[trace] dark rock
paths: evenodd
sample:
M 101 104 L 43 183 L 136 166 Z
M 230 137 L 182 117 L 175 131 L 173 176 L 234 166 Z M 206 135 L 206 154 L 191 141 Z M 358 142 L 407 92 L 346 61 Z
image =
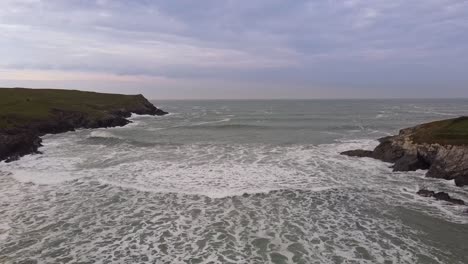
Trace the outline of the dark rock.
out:
M 341 155 L 345 155 L 355 157 L 373 157 L 373 151 L 367 150 L 348 150 L 350 151 L 345 151 L 340 153 Z
M 425 162 L 422 158 L 417 155 L 415 155 L 405 154 L 404 156 L 395 161 L 393 168 L 394 171 L 415 171 L 421 169 L 427 169 L 431 166 L 429 164 Z
M 388 137 L 380 138 L 379 140 L 380 144 L 374 149 L 373 153 L 373 157 L 377 159 L 381 160 L 385 162 L 394 162 L 399 159 L 403 157 L 405 153 L 404 149 L 398 144 L 395 144 L 395 142 L 396 136 L 390 136 Z
M 465 204 L 463 200 L 452 198 L 447 193 L 443 192 L 439 192 L 434 195 L 435 200 L 436 199 L 439 200 L 443 200 L 454 204 L 463 205 Z
M 466 176 L 459 176 L 455 178 L 455 182 L 456 186 L 461 186 L 459 187 L 463 186 L 468 185 L 468 177 Z M 467 174 L 468 176 L 468 173 Z
M 40 137 L 32 133 L 25 132 L 25 133 L 16 134 L 12 134 L 4 133 L 0 134 L 0 160 L 6 160 L 6 162 L 10 162 L 19 159 L 19 157 L 32 153 L 37 153 L 42 141 Z
M 435 192 L 433 191 L 422 189 L 418 191 L 417 194 L 424 197 L 433 197 L 435 194 Z
M 418 195 L 425 197 L 433 197 L 437 200 L 441 200 L 446 201 L 453 204 L 461 205 L 465 205 L 465 203 L 463 200 L 459 199 L 451 198 L 449 194 L 444 192 L 439 192 L 435 193 L 435 192 L 430 190 L 422 189 L 417 192 Z
M 437 200 L 446 200 L 450 199 L 450 197 L 447 193 L 443 192 L 437 192 L 439 193 L 435 193 L 434 196 Z

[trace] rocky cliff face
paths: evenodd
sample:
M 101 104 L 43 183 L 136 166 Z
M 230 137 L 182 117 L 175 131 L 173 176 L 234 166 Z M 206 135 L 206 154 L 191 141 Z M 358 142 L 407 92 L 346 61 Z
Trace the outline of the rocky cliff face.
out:
M 426 177 L 441 178 L 449 180 L 455 180 L 456 186 L 461 186 L 468 185 L 468 145 L 452 145 L 433 143 L 416 142 L 414 139 L 415 134 L 421 132 L 422 126 L 411 127 L 400 131 L 399 135 L 386 137 L 379 139 L 380 144 L 372 151 L 364 150 L 356 150 L 346 151 L 340 154 L 351 156 L 362 157 L 369 157 L 388 162 L 394 163 L 393 168 L 394 171 L 412 171 L 420 169 L 428 169 Z
M 54 108 L 50 109 L 50 118 L 43 120 L 33 120 L 23 125 L 19 126 L 4 128 L 0 128 L 0 161 L 4 160 L 8 162 L 19 159 L 22 156 L 33 153 L 39 153 L 38 149 L 41 145 L 41 136 L 45 134 L 52 134 L 70 131 L 80 128 L 99 128 L 123 126 L 131 122 L 125 118 L 130 117 L 132 113 L 138 114 L 157 115 L 164 115 L 168 113 L 157 108 L 141 95 L 139 95 L 140 98 L 132 104 L 123 106 L 114 106 L 108 109 L 103 109 L 96 113 L 91 114 L 87 112 L 74 111 Z

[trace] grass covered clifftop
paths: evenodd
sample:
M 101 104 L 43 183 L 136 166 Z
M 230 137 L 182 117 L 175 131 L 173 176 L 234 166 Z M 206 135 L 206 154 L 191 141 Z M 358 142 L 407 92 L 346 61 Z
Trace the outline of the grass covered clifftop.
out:
M 162 115 L 166 113 L 156 108 L 145 98 L 141 95 L 132 95 L 110 94 L 72 90 L 42 89 L 8 88 L 0 88 L 0 129 L 9 129 L 21 127 L 28 127 L 32 123 L 48 120 L 56 117 L 59 112 L 74 113 L 79 113 L 87 118 L 91 120 L 97 120 L 105 118 L 110 115 L 127 112 L 130 113 Z
M 69 131 L 79 128 L 92 128 L 122 126 L 130 122 L 126 118 L 133 114 L 164 115 L 168 113 L 152 105 L 143 95 L 132 95 L 110 94 L 72 90 L 44 89 L 0 88 L 0 160 L 12 161 L 26 154 L 37 152 L 41 144 L 40 136 L 49 133 L 57 133 Z
M 464 116 L 462 117 L 456 118 L 432 122 L 424 124 L 411 128 L 411 137 L 414 142 L 422 144 L 423 143 L 432 144 L 436 143 L 442 145 L 468 145 L 468 116 Z

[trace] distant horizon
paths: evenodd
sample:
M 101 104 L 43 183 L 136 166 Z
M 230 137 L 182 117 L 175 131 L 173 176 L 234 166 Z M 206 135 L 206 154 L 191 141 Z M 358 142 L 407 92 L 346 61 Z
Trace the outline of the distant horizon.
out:
M 63 87 L 101 92 L 140 93 L 152 98 L 184 99 L 249 98 L 468 98 L 468 75 L 465 70 L 468 64 L 467 3 L 455 0 L 437 1 L 373 1 L 369 0 L 317 1 L 302 0 L 204 1 L 191 2 L 176 0 L 172 1 L 116 0 L 70 1 L 4 0 L 0 12 L 0 86 L 48 87 L 55 88 Z
M 459 98 L 451 97 L 380 97 L 368 98 L 362 97 L 360 98 L 356 97 L 342 98 L 338 97 L 330 98 L 323 97 L 323 98 L 314 97 L 302 98 L 290 98 L 286 97 L 280 98 L 270 98 L 266 97 L 262 98 L 155 98 L 142 94 L 146 98 L 151 101 L 263 101 L 274 100 L 295 101 L 322 100 L 468 100 L 468 97 L 457 97 Z M 61 88 L 39 87 L 33 87 L 35 88 L 27 87 L 14 86 L 10 87 L 0 87 L 0 89 L 35 89 L 42 90 L 40 89 L 48 90 L 46 89 L 69 90 L 74 90 L 90 92 L 123 94 L 132 95 L 136 95 L 141 93 L 129 93 L 113 92 L 109 90 L 103 91 L 87 90 L 72 88 Z

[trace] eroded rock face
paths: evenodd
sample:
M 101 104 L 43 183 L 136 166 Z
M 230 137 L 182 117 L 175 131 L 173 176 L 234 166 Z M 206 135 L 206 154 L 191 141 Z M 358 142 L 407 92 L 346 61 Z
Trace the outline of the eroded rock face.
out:
M 459 181 L 468 176 L 468 147 L 453 146 L 449 146 L 445 147 L 439 146 L 437 153 L 434 158 L 427 174 L 428 177 L 438 178 L 442 178 L 450 180 L 460 178 Z
M 402 157 L 395 161 L 393 168 L 394 171 L 415 171 L 421 169 L 428 169 L 430 166 L 421 156 L 412 154 L 404 154 Z
M 402 147 L 402 142 L 400 142 L 399 138 L 395 136 L 391 136 L 387 137 L 381 138 L 379 140 L 380 144 L 374 149 L 373 153 L 373 157 L 380 160 L 387 162 L 394 162 L 404 156 L 405 152 L 405 151 Z
M 157 108 L 148 101 L 142 96 L 141 103 L 131 106 L 127 106 L 116 110 L 111 108 L 108 112 L 104 111 L 99 117 L 89 115 L 85 113 L 74 111 L 67 111 L 59 109 L 52 109 L 50 118 L 42 121 L 32 122 L 23 127 L 17 127 L 9 129 L 0 130 L 0 161 L 4 160 L 10 162 L 18 159 L 22 156 L 33 153 L 39 153 L 38 149 L 41 145 L 41 136 L 45 134 L 55 134 L 69 131 L 73 131 L 78 128 L 105 128 L 110 127 L 123 126 L 131 122 L 125 118 L 131 117 L 131 113 L 153 115 L 164 115 L 169 113 Z
M 404 129 L 400 131 L 399 135 L 386 137 L 379 139 L 380 143 L 373 151 L 365 150 L 356 150 L 346 151 L 340 154 L 357 157 L 370 157 L 384 161 L 394 163 L 393 168 L 394 171 L 414 171 L 420 169 L 429 169 L 425 176 L 435 178 L 441 178 L 449 180 L 455 180 L 456 186 L 461 186 L 468 185 L 468 145 L 462 145 L 458 146 L 420 143 L 414 143 L 412 137 L 413 133 L 418 129 L 418 125 L 416 127 Z
M 37 149 L 41 146 L 41 138 L 32 133 L 7 134 L 0 134 L 0 160 L 4 159 L 9 162 L 19 159 L 21 156 L 32 153 L 39 153 Z

